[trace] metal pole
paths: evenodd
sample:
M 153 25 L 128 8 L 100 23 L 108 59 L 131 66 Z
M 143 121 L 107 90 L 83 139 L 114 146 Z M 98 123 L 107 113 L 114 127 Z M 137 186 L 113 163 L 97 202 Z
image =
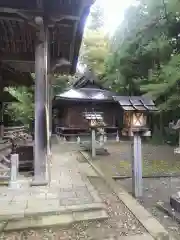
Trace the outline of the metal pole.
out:
M 96 156 L 96 142 L 95 129 L 92 129 L 91 131 L 92 137 L 91 141 L 92 145 L 92 158 L 95 158 Z
M 47 152 L 45 140 L 45 124 L 46 124 L 44 120 L 45 119 L 45 115 L 46 91 L 46 77 L 47 71 L 46 66 L 44 58 L 48 55 L 45 56 L 44 52 L 45 42 L 45 33 L 43 21 L 40 27 L 39 25 L 40 29 L 38 36 L 35 52 L 35 107 L 35 133 L 34 156 L 34 179 L 32 183 L 32 185 L 44 185 L 48 184 L 47 180 L 46 179 L 46 174 Z
M 134 133 L 134 140 L 132 150 L 133 157 L 132 158 L 132 187 L 133 193 L 136 198 L 142 197 L 143 191 L 142 173 L 142 157 L 141 140 L 141 135 L 140 137 L 139 133 Z

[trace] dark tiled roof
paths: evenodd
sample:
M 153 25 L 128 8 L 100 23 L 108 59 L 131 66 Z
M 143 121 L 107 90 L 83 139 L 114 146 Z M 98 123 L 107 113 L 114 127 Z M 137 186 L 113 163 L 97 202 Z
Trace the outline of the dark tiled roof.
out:
M 156 111 L 157 109 L 153 101 L 150 99 L 146 97 L 142 96 L 115 96 L 113 97 L 115 101 L 119 102 L 119 103 L 124 110 L 128 111 L 132 111 L 136 110 L 141 111 Z
M 86 72 L 80 77 L 75 81 L 72 87 L 75 88 L 83 88 L 87 86 L 88 85 L 94 85 L 94 88 L 98 88 L 103 89 L 103 87 L 99 84 L 98 83 L 98 79 L 97 77 L 92 70 L 86 70 Z
M 113 96 L 114 96 L 117 94 L 108 90 L 99 89 L 95 88 L 83 88 L 77 89 L 73 88 L 61 94 L 55 96 L 55 100 L 61 99 L 70 100 L 91 100 L 110 101 L 114 101 Z

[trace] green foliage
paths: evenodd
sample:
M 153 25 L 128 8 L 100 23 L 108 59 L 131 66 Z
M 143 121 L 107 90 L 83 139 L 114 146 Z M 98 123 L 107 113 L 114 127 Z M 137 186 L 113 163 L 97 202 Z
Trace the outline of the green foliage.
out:
M 17 98 L 18 102 L 9 103 L 6 109 L 6 114 L 8 114 L 11 118 L 13 120 L 16 122 L 20 122 L 23 124 L 31 124 L 31 123 L 34 118 L 34 90 L 32 86 L 32 88 L 22 87 L 12 88 L 14 87 L 10 87 L 6 90 L 8 90 L 10 94 L 16 98 Z M 61 93 L 68 85 L 70 81 L 70 77 L 66 76 L 54 75 L 52 83 L 53 89 L 53 94 L 55 95 Z
M 53 94 L 54 96 L 61 93 L 62 92 L 69 86 L 72 79 L 73 78 L 67 75 L 54 75 L 53 77 L 52 84 L 53 90 Z
M 124 21 L 120 24 L 110 42 L 110 50 L 105 60 L 105 69 L 103 75 L 104 76 L 103 81 L 104 85 L 109 87 L 123 95 L 139 95 L 146 94 L 152 97 L 161 111 L 163 122 L 159 123 L 158 131 L 162 132 L 158 135 L 161 136 L 164 134 L 170 136 L 165 129 L 168 125 L 169 121 L 173 120 L 174 116 L 180 117 L 180 72 L 179 74 L 180 65 L 180 1 L 176 0 L 140 0 L 138 5 L 129 7 L 126 11 Z M 171 115 L 167 113 L 171 111 Z
M 32 89 L 25 87 L 16 87 L 18 88 L 9 87 L 8 90 L 10 94 L 16 98 L 17 98 L 18 102 L 9 103 L 6 110 L 6 114 L 10 115 L 13 120 L 16 121 L 20 122 L 23 124 L 29 124 L 32 120 L 34 116 L 34 98 L 33 89 Z
M 105 69 L 104 61 L 108 53 L 108 39 L 106 35 L 101 31 L 87 30 L 85 34 L 85 35 L 81 49 L 81 53 L 80 58 L 81 63 L 87 65 L 88 67 L 93 69 L 95 73 L 99 75 L 103 73 Z
M 113 88 L 118 89 L 122 94 L 131 95 L 148 94 L 154 98 L 163 110 L 167 110 L 172 107 L 178 107 L 177 102 L 174 106 L 174 101 L 178 102 L 177 98 L 178 92 L 178 88 L 179 74 L 178 70 L 179 66 L 179 30 L 178 19 L 179 14 L 174 6 L 180 6 L 180 3 L 176 0 L 159 1 L 151 0 L 141 0 L 137 6 L 131 6 L 126 12 L 124 21 L 119 27 L 112 38 L 111 47 L 112 54 L 106 60 L 106 73 L 105 82 L 112 78 L 117 79 L 112 82 Z

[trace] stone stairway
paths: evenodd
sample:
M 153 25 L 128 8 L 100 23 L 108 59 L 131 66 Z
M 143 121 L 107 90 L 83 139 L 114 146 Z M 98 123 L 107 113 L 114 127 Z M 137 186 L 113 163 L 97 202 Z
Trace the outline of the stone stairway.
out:
M 87 177 L 82 174 L 75 156 L 74 152 L 66 151 L 64 150 L 65 146 L 60 146 L 56 144 L 52 147 L 53 157 L 52 155 L 51 174 L 51 180 L 49 186 L 39 187 L 30 187 L 30 182 L 31 178 L 19 180 L 21 187 L 15 190 L 5 187 L 0 187 L 0 202 L 1 206 L 0 219 L 0 228 L 4 231 L 23 229 L 27 228 L 42 227 L 56 225 L 66 225 L 85 220 L 104 219 L 108 217 L 105 204 L 104 204 L 96 191 L 88 180 Z M 63 148 L 64 152 L 60 150 Z

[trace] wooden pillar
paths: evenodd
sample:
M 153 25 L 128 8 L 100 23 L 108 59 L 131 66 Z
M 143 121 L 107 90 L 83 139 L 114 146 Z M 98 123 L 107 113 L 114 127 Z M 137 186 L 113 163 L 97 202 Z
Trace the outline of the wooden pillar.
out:
M 47 116 L 47 154 L 49 157 L 51 153 L 50 140 L 50 107 L 50 86 L 51 88 L 50 81 L 50 62 L 49 45 L 49 31 L 47 26 L 45 29 L 45 40 L 44 53 L 45 57 L 44 59 L 46 68 L 45 69 L 46 72 L 45 75 L 46 82 L 45 80 L 46 86 L 46 98 Z
M 3 138 L 4 134 L 4 104 L 2 101 L 0 104 L 0 138 Z
M 52 78 L 50 74 L 49 76 L 49 131 L 50 145 L 50 154 L 51 152 L 51 145 L 52 131 L 52 105 L 53 93 L 52 82 Z
M 39 31 L 37 35 L 37 41 L 35 49 L 35 133 L 34 156 L 34 179 L 32 185 L 48 185 L 47 176 L 47 137 L 48 139 L 47 133 L 47 129 L 46 106 L 46 96 L 47 86 L 46 82 L 47 78 L 47 54 L 45 54 L 46 50 L 45 49 L 47 45 L 46 42 L 46 32 L 44 25 L 42 18 L 39 25 Z

